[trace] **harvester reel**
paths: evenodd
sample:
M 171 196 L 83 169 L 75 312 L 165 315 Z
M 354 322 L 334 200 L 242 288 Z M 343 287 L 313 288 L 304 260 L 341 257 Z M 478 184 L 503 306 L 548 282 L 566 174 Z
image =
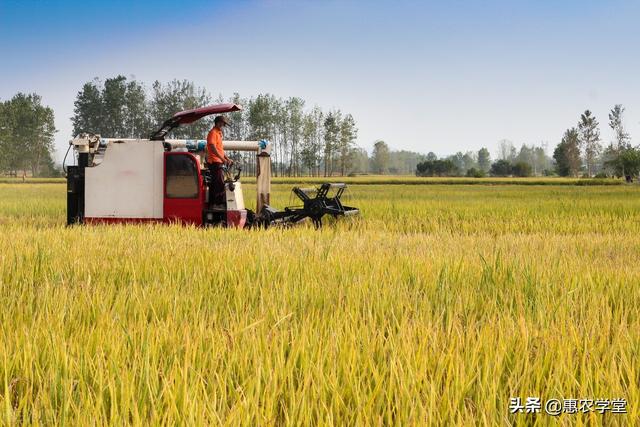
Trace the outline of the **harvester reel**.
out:
M 279 211 L 269 206 L 265 206 L 260 213 L 257 220 L 258 224 L 267 227 L 271 225 L 281 224 L 285 225 L 294 224 L 309 218 L 317 229 L 322 227 L 322 218 L 326 215 L 330 215 L 334 217 L 354 215 L 359 214 L 359 210 L 353 207 L 342 205 L 341 198 L 346 188 L 346 184 L 340 183 L 324 183 L 318 188 L 301 188 L 297 187 L 293 188 L 293 193 L 303 202 L 303 206 L 291 207 L 287 207 L 283 211 Z M 337 192 L 331 197 L 327 196 L 332 189 Z

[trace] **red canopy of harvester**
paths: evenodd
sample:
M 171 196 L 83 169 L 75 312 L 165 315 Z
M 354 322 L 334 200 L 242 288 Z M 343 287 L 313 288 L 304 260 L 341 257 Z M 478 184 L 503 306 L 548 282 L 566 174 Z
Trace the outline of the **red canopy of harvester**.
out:
M 238 104 L 226 103 L 224 104 L 219 104 L 178 112 L 172 118 L 177 120 L 176 125 L 190 124 L 206 116 L 213 114 L 219 114 L 238 111 L 242 109 Z

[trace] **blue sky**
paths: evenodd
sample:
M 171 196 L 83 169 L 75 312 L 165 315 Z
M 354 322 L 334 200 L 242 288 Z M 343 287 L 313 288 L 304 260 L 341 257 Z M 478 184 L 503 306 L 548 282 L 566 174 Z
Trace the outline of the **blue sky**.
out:
M 375 139 L 384 139 L 392 148 L 444 154 L 488 147 L 494 155 L 500 139 L 511 139 L 515 144 L 547 142 L 553 148 L 566 128 L 574 125 L 583 109 L 591 108 L 600 122 L 604 142 L 611 140 L 606 113 L 617 102 L 626 106 L 626 125 L 636 144 L 640 143 L 640 2 L 634 1 L 379 1 L 101 1 L 24 1 L 0 0 L 0 100 L 19 92 L 37 92 L 56 113 L 58 151 L 63 151 L 71 134 L 70 118 L 76 93 L 85 81 L 122 74 L 150 83 L 154 80 L 189 79 L 208 89 L 215 96 L 239 92 L 243 97 L 268 92 L 282 97 L 298 96 L 325 109 L 338 108 L 354 115 L 359 127 L 358 145 L 370 149 Z

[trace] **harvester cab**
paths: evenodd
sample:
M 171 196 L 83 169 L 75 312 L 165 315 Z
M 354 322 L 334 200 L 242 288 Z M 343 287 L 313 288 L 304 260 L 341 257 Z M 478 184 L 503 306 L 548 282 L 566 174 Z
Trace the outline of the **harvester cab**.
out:
M 294 224 L 310 219 L 316 227 L 321 227 L 323 216 L 328 215 L 335 217 L 359 214 L 359 209 L 343 205 L 341 200 L 346 184 L 324 184 L 314 189 L 294 188 L 293 192 L 301 200 L 302 205 L 278 210 L 270 206 L 271 174 L 271 143 L 267 141 L 227 141 L 223 143 L 225 151 L 248 151 L 256 153 L 256 212 L 245 208 L 239 168 L 225 171 L 226 205 L 214 208 L 210 206 L 208 197 L 211 180 L 209 172 L 200 159 L 205 150 L 206 140 L 194 140 L 166 139 L 167 135 L 178 126 L 189 124 L 208 115 L 238 111 L 242 108 L 235 104 L 219 104 L 177 113 L 165 121 L 160 128 L 147 139 L 104 138 L 98 135 L 82 134 L 69 141 L 77 156 L 77 165 L 67 167 L 67 224 L 120 223 L 154 222 L 191 224 L 205 226 L 217 225 L 240 228 L 257 226 L 264 227 L 279 224 Z

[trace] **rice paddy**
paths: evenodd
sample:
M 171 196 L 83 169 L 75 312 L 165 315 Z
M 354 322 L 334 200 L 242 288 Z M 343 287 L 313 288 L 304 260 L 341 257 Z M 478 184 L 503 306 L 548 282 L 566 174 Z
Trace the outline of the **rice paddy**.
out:
M 359 207 L 363 215 L 315 231 L 312 227 L 260 230 L 203 229 L 177 226 L 119 226 L 65 227 L 65 185 L 56 183 L 0 184 L 0 419 L 5 424 L 50 425 L 447 425 L 634 425 L 640 423 L 640 262 L 640 200 L 637 186 L 513 185 L 386 185 L 382 182 L 350 186 L 350 204 Z M 561 415 L 510 413 L 510 398 L 626 399 L 627 414 L 589 412 Z M 272 198 L 279 207 L 289 204 L 291 184 L 274 184 Z M 245 185 L 245 200 L 252 202 L 254 188 Z

